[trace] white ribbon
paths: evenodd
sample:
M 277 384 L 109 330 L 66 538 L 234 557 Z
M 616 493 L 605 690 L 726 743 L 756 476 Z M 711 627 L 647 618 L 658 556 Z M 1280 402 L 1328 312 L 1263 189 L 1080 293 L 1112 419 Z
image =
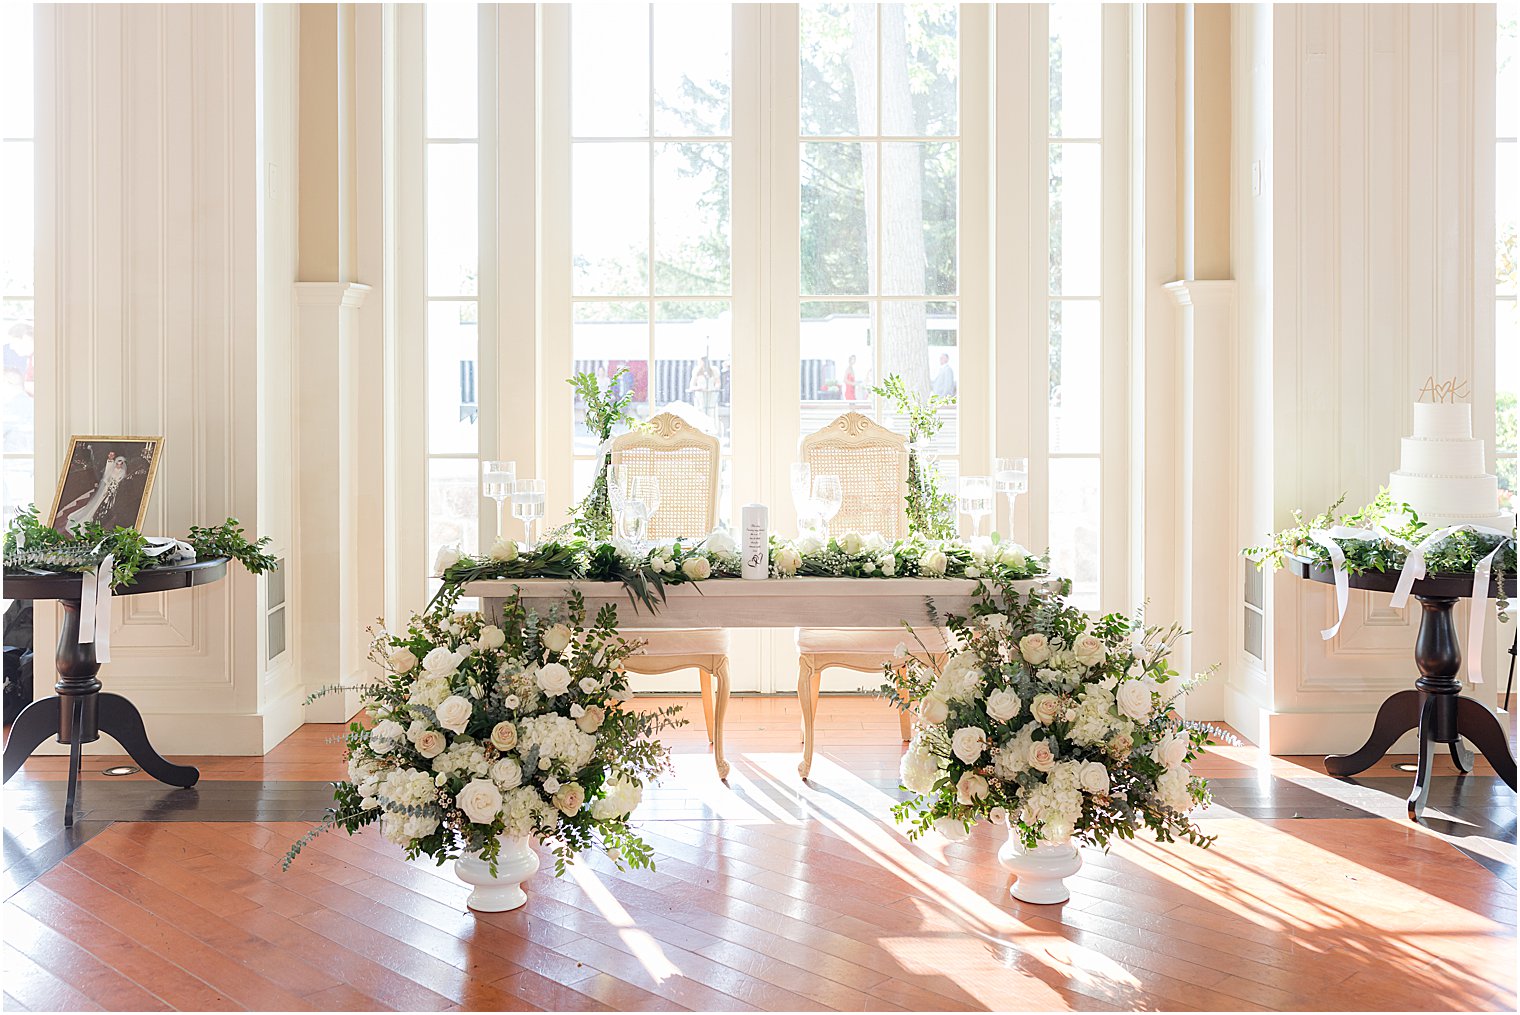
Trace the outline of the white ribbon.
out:
M 1431 547 L 1458 531 L 1469 529 L 1477 533 L 1501 537 L 1501 542 L 1474 568 L 1467 643 L 1468 679 L 1474 685 L 1483 683 L 1481 662 L 1492 562 L 1509 533 L 1483 526 L 1457 525 L 1438 529 L 1427 536 L 1409 552 L 1391 600 L 1391 607 L 1402 608 L 1406 605 L 1414 583 L 1426 577 L 1425 555 Z
M 1339 539 L 1377 539 L 1379 534 L 1372 530 L 1343 526 L 1336 526 L 1329 529 L 1312 530 L 1308 535 L 1311 540 L 1326 549 L 1331 559 L 1335 586 L 1336 604 L 1336 619 L 1332 626 L 1321 631 L 1322 639 L 1328 641 L 1336 636 L 1345 616 L 1349 598 L 1349 576 L 1346 570 L 1344 553 L 1334 540 Z
M 196 552 L 188 543 L 168 537 L 146 537 L 146 544 L 142 550 L 146 555 L 155 558 L 154 564 L 161 566 L 175 562 L 196 559 Z
M 110 648 L 109 641 L 112 622 L 112 591 L 114 564 L 114 555 L 108 554 L 101 562 L 94 573 L 87 573 L 82 576 L 79 633 L 79 644 L 94 644 L 96 661 L 100 663 L 110 662 Z

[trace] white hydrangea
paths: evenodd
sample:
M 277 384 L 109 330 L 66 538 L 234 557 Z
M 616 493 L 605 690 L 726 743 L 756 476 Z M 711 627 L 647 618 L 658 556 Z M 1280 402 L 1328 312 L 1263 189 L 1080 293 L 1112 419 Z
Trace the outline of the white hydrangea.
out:
M 605 820 L 618 818 L 630 813 L 642 801 L 642 787 L 625 776 L 615 776 L 602 785 L 606 795 L 594 802 L 591 809 L 592 817 L 598 820 Z
M 534 747 L 538 748 L 540 760 L 550 759 L 561 763 L 565 771 L 576 772 L 585 767 L 594 755 L 596 744 L 595 737 L 582 731 L 573 719 L 559 715 L 541 715 L 524 720 L 521 725 L 519 751 L 525 755 Z
M 557 820 L 557 813 L 552 804 L 546 801 L 536 787 L 526 786 L 503 793 L 502 816 L 504 823 L 504 834 L 508 836 L 526 836 L 534 833 L 540 825 L 553 826 Z
M 418 807 L 436 803 L 436 790 L 432 776 L 428 772 L 411 769 L 397 769 L 387 774 L 381 784 L 379 796 L 396 805 Z M 381 817 L 381 833 L 387 840 L 405 846 L 415 839 L 432 834 L 437 828 L 439 822 L 436 816 L 409 815 L 387 810 Z
M 921 740 L 915 739 L 903 756 L 900 763 L 900 774 L 903 785 L 912 792 L 922 795 L 927 795 L 932 792 L 935 783 L 941 775 L 939 759 L 925 747 Z
M 450 695 L 451 691 L 447 678 L 442 676 L 424 675 L 413 684 L 407 700 L 409 705 L 419 705 L 433 710 Z
M 1178 811 L 1188 811 L 1194 804 L 1190 793 L 1191 783 L 1191 773 L 1184 765 L 1167 771 L 1158 778 L 1156 786 L 1156 795 L 1164 805 Z
M 460 775 L 466 778 L 475 777 L 483 777 L 488 773 L 490 765 L 483 746 L 469 740 L 459 740 L 450 745 L 445 751 L 433 760 L 432 769 L 438 775 L 449 777 Z
M 985 674 L 977 666 L 977 659 L 970 653 L 961 653 L 952 657 L 934 681 L 934 694 L 946 701 L 969 701 L 982 696 L 985 691 Z

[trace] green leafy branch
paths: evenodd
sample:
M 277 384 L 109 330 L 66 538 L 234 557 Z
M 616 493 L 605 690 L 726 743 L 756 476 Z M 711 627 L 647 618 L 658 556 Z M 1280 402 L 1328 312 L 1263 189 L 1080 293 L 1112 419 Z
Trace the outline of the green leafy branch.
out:
M 906 499 L 910 532 L 937 539 L 952 538 L 955 534 L 954 500 L 951 494 L 941 489 L 937 462 L 926 462 L 920 458 L 919 449 L 943 428 L 945 422 L 940 415 L 940 410 L 957 404 L 954 396 L 931 395 L 924 399 L 909 391 L 901 376 L 895 372 L 870 389 L 872 393 L 890 400 L 908 420 L 909 460 Z

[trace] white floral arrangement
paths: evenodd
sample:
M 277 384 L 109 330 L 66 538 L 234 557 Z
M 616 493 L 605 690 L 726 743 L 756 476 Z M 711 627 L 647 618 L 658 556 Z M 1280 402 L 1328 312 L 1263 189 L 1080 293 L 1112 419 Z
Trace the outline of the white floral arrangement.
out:
M 356 721 L 346 736 L 348 780 L 335 785 L 335 803 L 323 823 L 290 849 L 286 867 L 312 837 L 333 826 L 352 832 L 378 820 L 383 837 L 405 848 L 409 857 L 428 855 L 440 862 L 473 854 L 494 865 L 502 838 L 536 836 L 554 851 L 557 873 L 586 848 L 601 848 L 621 866 L 652 867 L 649 848 L 628 825 L 629 814 L 641 801 L 643 788 L 669 767 L 668 751 L 655 736 L 662 730 L 680 724 L 679 708 L 634 710 L 625 706 L 631 693 L 620 664 L 639 644 L 618 636 L 616 610 L 609 604 L 588 623 L 582 598 L 573 592 L 567 603 L 542 616 L 515 596 L 503 600 L 501 617 L 493 622 L 478 613 L 452 613 L 453 599 L 413 619 L 405 634 L 376 633 L 371 656 L 388 674 L 386 681 L 364 688 L 370 727 Z
M 1210 842 L 1189 815 L 1209 800 L 1206 782 L 1192 774 L 1190 764 L 1218 730 L 1181 721 L 1173 708 L 1178 697 L 1203 677 L 1182 681 L 1167 662 L 1170 650 L 1182 633 L 1179 627 L 1147 628 L 1139 619 L 1113 614 L 1094 621 L 1056 594 L 1038 589 L 1026 595 L 983 593 L 970 618 L 947 617 L 952 646 L 944 657 L 901 650 L 909 660 L 901 683 L 894 672 L 882 692 L 916 716 L 914 737 L 901 762 L 902 785 L 912 795 L 893 809 L 912 839 L 933 829 L 952 841 L 965 840 L 972 825 L 983 820 L 1010 827 L 1027 848 L 1073 839 L 1105 848 L 1113 837 L 1129 838 L 1144 826 L 1162 843 L 1179 838 L 1206 847 Z
M 434 572 L 444 580 L 438 598 L 457 597 L 465 584 L 476 580 L 546 578 L 623 583 L 635 605 L 656 612 L 668 586 L 741 577 L 741 558 L 733 535 L 721 528 L 698 540 L 677 539 L 642 550 L 622 541 L 590 542 L 578 537 L 552 538 L 528 551 L 509 538 L 498 539 L 486 556 L 472 557 L 453 547 L 444 547 L 435 559 Z M 770 539 L 770 576 L 780 578 L 799 576 L 886 579 L 908 577 L 987 579 L 993 586 L 1008 581 L 1049 577 L 1048 560 L 996 535 L 971 541 L 927 539 L 917 535 L 892 541 L 876 533 L 846 532 L 832 538 L 808 534 L 793 540 Z

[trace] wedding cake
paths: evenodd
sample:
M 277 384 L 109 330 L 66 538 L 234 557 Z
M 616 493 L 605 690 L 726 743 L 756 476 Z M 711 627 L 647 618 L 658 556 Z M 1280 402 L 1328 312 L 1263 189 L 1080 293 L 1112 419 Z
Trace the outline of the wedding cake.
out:
M 1388 487 L 1393 500 L 1409 504 L 1427 524 L 1438 526 L 1469 524 L 1509 530 L 1515 525 L 1515 516 L 1499 513 L 1497 478 L 1485 472 L 1485 449 L 1482 441 L 1472 437 L 1471 404 L 1454 402 L 1414 403 L 1414 435 L 1402 438 L 1400 469 L 1390 474 Z

